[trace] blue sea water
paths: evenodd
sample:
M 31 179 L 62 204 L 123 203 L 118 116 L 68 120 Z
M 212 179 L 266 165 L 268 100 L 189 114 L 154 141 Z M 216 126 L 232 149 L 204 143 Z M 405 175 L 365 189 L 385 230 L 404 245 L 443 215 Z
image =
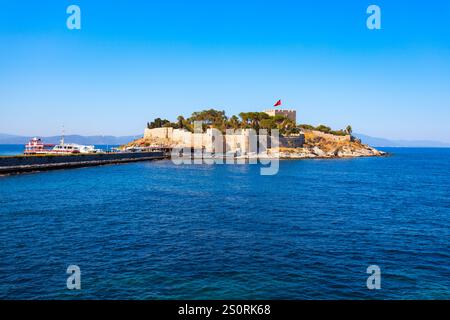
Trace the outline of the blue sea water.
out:
M 23 154 L 24 150 L 25 149 L 23 144 L 7 144 L 1 145 L 0 143 L 0 156 L 4 156 L 19 155 Z
M 5 144 L 1 145 L 0 143 L 0 156 L 22 155 L 24 151 L 24 144 Z M 118 145 L 96 145 L 95 148 L 97 149 L 106 150 L 110 150 L 111 148 L 118 147 Z
M 450 149 L 428 149 L 392 148 L 390 157 L 350 159 L 281 161 L 279 174 L 272 176 L 261 176 L 258 165 L 190 165 L 177 166 L 168 161 L 146 162 L 0 177 L 0 299 L 253 299 L 450 299 Z M 71 263 L 81 267 L 81 290 L 67 290 L 66 285 L 66 269 Z M 381 268 L 381 290 L 368 290 L 366 268 L 373 263 Z

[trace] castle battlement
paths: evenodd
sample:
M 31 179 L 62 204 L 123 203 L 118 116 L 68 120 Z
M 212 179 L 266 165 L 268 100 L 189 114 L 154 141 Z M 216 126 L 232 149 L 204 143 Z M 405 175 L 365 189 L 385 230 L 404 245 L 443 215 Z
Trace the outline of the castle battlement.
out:
M 270 116 L 282 115 L 293 121 L 296 123 L 296 110 L 290 109 L 268 109 L 263 111 Z

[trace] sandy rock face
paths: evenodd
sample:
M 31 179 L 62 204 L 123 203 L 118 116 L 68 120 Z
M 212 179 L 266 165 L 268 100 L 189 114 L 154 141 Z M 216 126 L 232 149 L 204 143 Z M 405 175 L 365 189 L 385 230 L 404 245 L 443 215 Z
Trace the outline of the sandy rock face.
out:
M 318 147 L 315 147 L 310 149 L 304 148 L 300 151 L 301 150 L 296 150 L 280 152 L 280 157 L 283 158 L 299 159 L 302 158 L 342 158 L 361 157 L 365 157 L 380 156 L 385 155 L 385 152 L 380 151 L 370 147 L 359 148 L 357 149 L 353 149 L 346 147 L 331 151 L 326 152 Z
M 386 153 L 369 146 L 361 143 L 359 140 L 353 139 L 351 137 L 335 139 L 330 139 L 328 135 L 318 134 L 314 131 L 310 131 L 306 136 L 305 144 L 303 148 L 292 149 L 286 148 L 282 148 L 280 155 L 283 158 L 340 158 L 363 157 L 382 156 L 386 154 Z
M 320 147 L 314 146 L 312 149 L 312 153 L 319 157 L 322 157 L 326 155 L 326 152 L 319 148 Z

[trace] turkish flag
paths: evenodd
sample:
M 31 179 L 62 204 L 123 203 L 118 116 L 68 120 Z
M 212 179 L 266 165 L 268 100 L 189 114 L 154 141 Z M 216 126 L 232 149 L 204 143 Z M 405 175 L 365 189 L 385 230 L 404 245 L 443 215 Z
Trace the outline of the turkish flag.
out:
M 276 108 L 276 106 L 280 106 L 282 104 L 281 101 L 282 100 L 278 100 L 274 105 Z

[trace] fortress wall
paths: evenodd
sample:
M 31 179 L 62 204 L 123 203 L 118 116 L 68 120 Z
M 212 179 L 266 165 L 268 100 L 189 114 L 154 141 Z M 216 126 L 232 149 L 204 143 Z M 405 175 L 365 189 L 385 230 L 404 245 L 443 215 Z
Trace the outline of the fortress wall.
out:
M 250 152 L 256 152 L 256 148 L 255 145 L 250 143 L 249 138 L 249 132 L 246 128 L 239 133 L 231 134 L 227 135 L 224 138 L 227 152 L 234 152 L 239 151 L 242 155 L 246 154 Z
M 238 130 L 233 134 L 221 136 L 221 132 L 217 129 L 211 128 L 204 133 L 192 133 L 184 129 L 162 128 L 147 129 L 144 134 L 145 138 L 161 141 L 165 141 L 170 144 L 198 148 L 203 148 L 208 152 L 219 152 L 223 149 L 223 152 L 233 152 L 240 151 L 241 154 L 255 153 L 258 151 L 257 146 L 258 136 L 249 129 Z M 279 146 L 289 148 L 298 148 L 303 147 L 304 141 L 304 134 L 297 135 L 299 136 L 279 137 Z M 326 134 L 322 134 L 327 137 L 328 136 L 347 139 L 347 137 L 340 137 Z M 267 137 L 268 147 L 270 147 L 270 137 Z
M 205 148 L 207 152 L 225 152 L 225 137 L 219 130 L 212 128 L 211 129 L 207 129 L 207 131 L 203 136 L 203 145 Z
M 153 139 L 167 139 L 172 140 L 173 136 L 173 128 L 169 128 L 162 127 L 164 128 L 154 128 L 152 129 L 146 128 L 144 132 L 144 138 Z
M 279 139 L 279 145 L 280 147 L 289 148 L 299 148 L 303 147 L 305 140 L 303 133 L 298 136 L 280 136 Z
M 237 135 L 233 134 L 234 135 L 227 135 L 225 141 L 225 147 L 224 152 L 234 152 L 237 148 L 237 143 L 238 143 L 237 139 Z
M 172 137 L 172 141 L 177 144 L 188 145 L 191 143 L 192 139 L 192 133 L 186 130 L 182 129 L 174 129 L 173 132 Z
M 144 132 L 144 138 L 147 139 L 159 141 L 165 141 L 170 144 L 175 144 L 190 145 L 193 141 L 193 134 L 185 129 L 175 129 L 170 127 L 156 128 L 150 129 L 146 128 Z
M 351 135 L 341 136 L 335 135 L 314 130 L 315 131 L 313 131 L 316 136 L 322 137 L 326 139 L 338 142 L 352 141 L 352 137 Z
M 264 112 L 271 116 L 281 115 L 284 116 L 293 121 L 296 123 L 296 110 L 290 110 L 292 109 L 285 110 L 287 109 L 268 109 L 270 110 L 265 110 Z

